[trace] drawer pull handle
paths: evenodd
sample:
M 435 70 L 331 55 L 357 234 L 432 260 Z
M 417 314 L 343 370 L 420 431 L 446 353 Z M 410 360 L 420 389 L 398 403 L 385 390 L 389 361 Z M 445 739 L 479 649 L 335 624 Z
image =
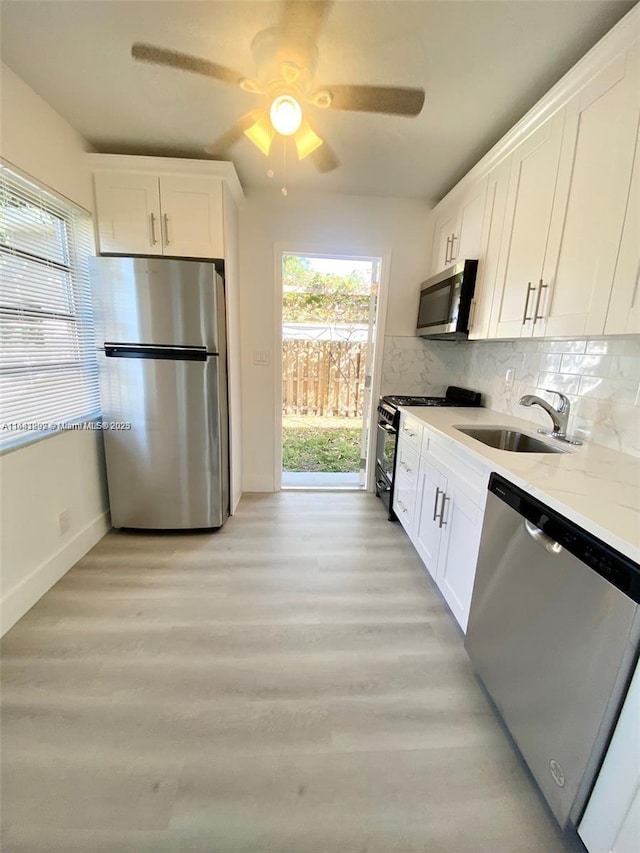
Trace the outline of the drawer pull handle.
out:
M 439 528 L 441 528 L 448 523 L 444 520 L 444 515 L 446 503 L 451 499 L 447 496 L 444 491 L 442 493 L 443 497 L 441 505 L 439 520 Z
M 408 466 L 406 464 L 404 461 L 401 461 L 400 464 L 401 468 L 407 473 L 411 473 L 412 469 Z
M 434 504 L 433 513 L 433 519 L 434 523 L 437 519 L 437 511 L 438 499 L 441 492 L 441 491 L 438 486 L 436 488 Z M 444 492 L 441 493 L 444 494 Z
M 523 327 L 526 323 L 526 322 L 533 319 L 533 317 L 527 315 L 529 300 L 532 293 L 535 293 L 536 288 L 529 282 L 527 286 L 527 290 L 522 322 Z
M 407 508 L 404 503 L 400 500 L 398 499 L 397 501 L 398 505 L 401 509 L 403 513 L 407 513 Z

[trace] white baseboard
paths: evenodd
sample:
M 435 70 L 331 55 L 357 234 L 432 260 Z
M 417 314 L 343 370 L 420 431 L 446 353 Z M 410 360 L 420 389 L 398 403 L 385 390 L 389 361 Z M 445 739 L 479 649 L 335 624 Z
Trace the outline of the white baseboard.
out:
M 0 603 L 0 636 L 4 635 L 51 587 L 108 532 L 111 527 L 109 513 L 105 512 L 92 521 L 67 542 L 59 551 L 39 566 L 3 597 Z

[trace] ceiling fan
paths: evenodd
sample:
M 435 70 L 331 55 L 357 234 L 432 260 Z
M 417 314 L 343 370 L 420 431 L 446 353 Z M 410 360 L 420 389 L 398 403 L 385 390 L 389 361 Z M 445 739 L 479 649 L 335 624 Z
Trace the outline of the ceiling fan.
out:
M 338 167 L 339 161 L 327 142 L 318 134 L 310 121 L 307 108 L 379 113 L 411 117 L 418 116 L 423 106 L 426 92 L 420 88 L 362 85 L 333 85 L 316 87 L 314 78 L 318 57 L 316 42 L 318 34 L 331 6 L 326 0 L 285 0 L 280 26 L 263 30 L 256 35 L 251 45 L 257 68 L 256 78 L 248 78 L 230 68 L 199 57 L 144 43 L 133 43 L 131 53 L 135 60 L 174 68 L 206 76 L 266 99 L 266 106 L 247 113 L 205 150 L 214 156 L 219 156 L 245 135 L 268 157 L 275 135 L 293 138 L 299 160 L 310 156 L 319 172 L 329 172 Z

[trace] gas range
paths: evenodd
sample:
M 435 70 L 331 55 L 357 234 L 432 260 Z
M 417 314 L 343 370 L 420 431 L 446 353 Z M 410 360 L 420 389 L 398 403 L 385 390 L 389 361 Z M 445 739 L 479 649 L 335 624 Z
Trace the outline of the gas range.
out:
M 376 448 L 376 495 L 381 498 L 388 511 L 390 520 L 395 520 L 393 509 L 393 487 L 396 461 L 397 441 L 400 418 L 399 406 L 412 407 L 424 407 L 464 406 L 477 407 L 481 406 L 481 395 L 477 392 L 449 385 L 443 397 L 430 396 L 392 395 L 382 397 L 377 408 L 378 414 Z
M 395 426 L 399 419 L 399 407 L 423 407 L 468 406 L 476 407 L 481 406 L 481 395 L 477 392 L 455 386 L 449 386 L 444 396 L 387 395 L 382 397 L 378 406 L 379 419 Z

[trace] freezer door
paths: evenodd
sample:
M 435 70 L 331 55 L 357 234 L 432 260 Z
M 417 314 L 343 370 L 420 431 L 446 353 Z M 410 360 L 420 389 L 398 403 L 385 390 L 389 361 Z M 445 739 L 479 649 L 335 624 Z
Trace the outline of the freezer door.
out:
M 204 347 L 211 353 L 223 352 L 224 314 L 223 284 L 212 263 L 162 258 L 98 257 L 90 259 L 90 272 L 92 287 L 97 346 L 101 347 L 106 342 Z
M 173 359 L 137 354 L 133 348 L 128 352 L 111 356 L 99 355 L 106 463 L 113 526 L 147 529 L 183 529 L 220 527 L 228 515 L 229 500 L 227 434 L 228 429 L 224 365 L 217 356 Z M 121 429 L 121 425 L 130 423 L 131 429 Z

